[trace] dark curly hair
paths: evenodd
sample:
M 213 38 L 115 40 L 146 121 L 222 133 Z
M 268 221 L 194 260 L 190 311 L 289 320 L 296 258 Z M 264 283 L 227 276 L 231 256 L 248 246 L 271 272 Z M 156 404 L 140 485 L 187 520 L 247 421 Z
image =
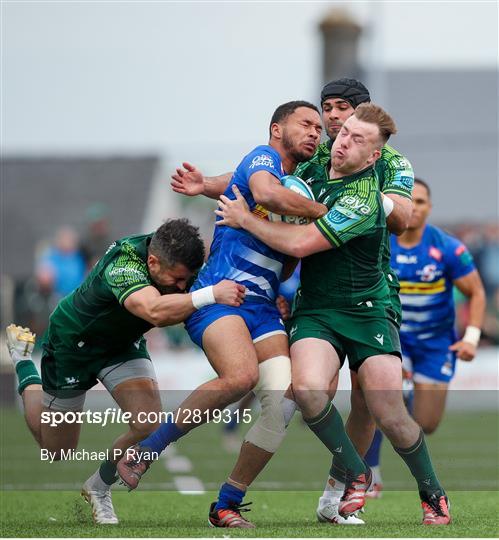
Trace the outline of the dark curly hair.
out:
M 205 256 L 204 244 L 199 234 L 199 229 L 191 224 L 186 218 L 180 219 L 169 219 L 157 229 L 152 238 L 149 247 L 149 252 L 160 259 L 161 265 L 169 266 L 173 266 L 177 264 L 182 264 L 187 267 L 190 271 L 195 272 L 202 266 Z

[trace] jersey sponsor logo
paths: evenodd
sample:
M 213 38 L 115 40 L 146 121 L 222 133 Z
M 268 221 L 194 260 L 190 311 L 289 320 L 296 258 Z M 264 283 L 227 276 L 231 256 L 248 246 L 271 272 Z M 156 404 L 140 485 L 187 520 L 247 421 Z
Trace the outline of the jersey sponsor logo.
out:
M 114 277 L 117 276 L 124 274 L 134 274 L 141 279 L 147 279 L 147 276 L 141 270 L 131 267 L 120 267 L 118 268 L 114 268 L 110 271 L 109 275 Z
M 319 197 L 318 195 L 319 199 L 326 191 L 326 188 L 321 188 L 320 192 L 319 193 Z
M 435 277 L 440 273 L 442 272 L 438 272 L 437 267 L 435 264 L 428 264 L 430 265 L 426 265 L 418 272 L 417 272 L 420 276 L 421 281 L 427 282 L 434 281 Z
M 345 223 L 345 222 L 359 219 L 358 215 L 347 208 L 339 206 L 334 206 L 328 213 L 324 218 L 329 224 L 333 225 L 339 225 Z
M 79 379 L 78 378 L 73 376 L 74 377 L 65 377 L 66 385 L 72 386 L 77 384 L 79 383 Z
M 253 169 L 258 166 L 265 166 L 274 169 L 274 164 L 273 160 L 271 156 L 266 154 L 262 154 L 254 157 L 251 164 L 249 168 Z
M 382 334 L 378 334 L 373 338 L 377 340 L 383 347 L 384 339 L 384 335 Z
M 411 176 L 401 176 L 400 179 L 400 183 L 406 188 L 410 190 L 412 190 L 414 183 L 413 177 Z M 403 171 L 406 173 L 407 173 L 407 171 Z
M 353 210 L 358 212 L 364 215 L 370 214 L 371 208 L 363 202 L 356 196 L 347 195 L 340 198 L 339 204 L 343 204 L 348 206 Z
M 400 264 L 417 264 L 418 260 L 417 255 L 413 255 L 397 254 L 396 257 L 396 262 Z
M 438 261 L 441 261 L 443 256 L 441 251 L 435 247 L 433 246 L 431 246 L 429 250 L 429 254 L 430 256 Z
M 464 265 L 468 265 L 472 263 L 473 260 L 471 255 L 464 245 L 462 244 L 456 248 L 455 253 L 456 256 L 459 257 L 460 262 Z

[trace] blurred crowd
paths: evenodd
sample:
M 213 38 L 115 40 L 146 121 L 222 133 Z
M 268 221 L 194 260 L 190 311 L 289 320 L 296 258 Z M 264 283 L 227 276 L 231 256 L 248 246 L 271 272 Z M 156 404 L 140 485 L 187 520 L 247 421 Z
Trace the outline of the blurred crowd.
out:
M 32 276 L 28 279 L 14 283 L 13 306 L 12 312 L 16 321 L 31 328 L 39 337 L 43 334 L 47 326 L 49 315 L 59 300 L 79 285 L 96 262 L 103 254 L 114 239 L 110 237 L 110 225 L 105 205 L 96 204 L 87 209 L 85 224 L 83 231 L 78 231 L 68 226 L 62 226 L 54 232 L 54 237 L 43 242 L 38 248 Z M 462 240 L 468 247 L 473 256 L 484 283 L 487 295 L 487 314 L 483 329 L 482 344 L 499 345 L 499 224 L 478 225 L 474 224 L 463 224 L 458 226 L 444 228 Z M 148 334 L 150 351 L 169 349 L 179 350 L 193 346 L 182 325 L 161 329 L 155 329 Z M 468 314 L 466 299 L 456 290 L 457 325 L 460 332 L 466 326 Z M 284 294 L 297 285 L 297 274 L 283 289 Z

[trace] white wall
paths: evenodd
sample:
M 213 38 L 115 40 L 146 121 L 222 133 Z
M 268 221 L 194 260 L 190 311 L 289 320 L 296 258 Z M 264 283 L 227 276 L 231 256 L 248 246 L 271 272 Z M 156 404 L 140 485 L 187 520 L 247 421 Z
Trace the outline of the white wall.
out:
M 297 97 L 316 101 L 320 87 L 320 38 L 316 24 L 331 7 L 348 5 L 343 2 L 217 2 L 3 2 L 1 6 L 2 54 L 2 148 L 8 153 L 94 153 L 155 151 L 179 159 L 197 159 L 216 168 L 231 166 L 244 150 L 265 139 L 268 120 L 277 104 Z M 350 2 L 347 9 L 369 27 L 362 48 L 364 65 L 371 70 L 380 67 L 480 67 L 497 65 L 497 6 L 495 2 L 431 2 Z

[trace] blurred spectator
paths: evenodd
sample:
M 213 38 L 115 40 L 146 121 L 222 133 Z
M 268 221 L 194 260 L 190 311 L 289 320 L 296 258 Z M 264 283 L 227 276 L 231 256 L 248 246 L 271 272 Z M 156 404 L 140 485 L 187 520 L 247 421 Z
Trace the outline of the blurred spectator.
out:
M 489 299 L 492 300 L 499 286 L 499 224 L 488 224 L 485 228 L 484 242 L 481 255 L 481 268 L 480 270 Z
M 63 226 L 56 233 L 54 245 L 48 248 L 41 256 L 36 268 L 41 267 L 49 268 L 53 271 L 54 287 L 54 292 L 60 298 L 67 295 L 80 285 L 84 278 L 86 271 L 86 267 L 84 259 L 78 247 L 78 237 L 75 231 L 71 227 Z
M 102 203 L 96 203 L 87 208 L 86 215 L 87 228 L 83 235 L 80 245 L 80 249 L 85 261 L 88 270 L 92 268 L 95 264 L 104 254 L 111 243 L 109 222 L 108 217 L 108 213 L 106 205 Z
M 54 291 L 55 275 L 52 266 L 42 264 L 37 269 L 33 277 L 21 285 L 17 293 L 15 319 L 21 321 L 40 337 L 44 332 L 48 324 L 48 320 L 51 313 L 57 304 L 59 297 Z
M 499 288 L 496 288 L 492 297 L 488 303 L 483 326 L 483 339 L 494 345 L 499 345 Z

